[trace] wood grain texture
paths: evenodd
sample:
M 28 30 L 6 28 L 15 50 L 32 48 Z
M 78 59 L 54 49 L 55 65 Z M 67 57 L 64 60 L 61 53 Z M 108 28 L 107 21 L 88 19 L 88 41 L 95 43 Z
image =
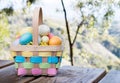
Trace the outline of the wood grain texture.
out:
M 14 62 L 13 61 L 5 60 L 0 60 L 0 68 L 4 68 L 5 67 L 13 64 Z
M 120 83 L 120 71 L 116 70 L 112 70 L 109 72 L 108 73 L 99 83 Z
M 34 80 L 31 82 L 29 83 L 97 83 L 101 78 L 102 80 L 102 76 L 105 72 L 105 70 L 103 69 L 97 69 L 83 68 L 78 67 L 66 66 L 67 67 L 63 67 L 59 69 L 57 76 L 53 77 L 41 77 L 35 80 Z
M 34 9 L 32 21 L 33 31 L 33 45 L 38 45 L 38 34 L 39 36 L 38 32 L 38 28 L 41 23 L 42 25 L 43 20 L 42 19 L 42 8 L 38 7 L 37 7 Z
M 27 45 L 20 45 L 18 46 L 10 46 L 11 51 L 62 51 L 64 49 L 62 45 L 58 46 L 41 46 L 31 45 L 25 46 Z
M 35 79 L 34 77 L 19 77 L 16 75 L 16 71 L 14 65 L 13 65 L 0 69 L 0 83 L 23 83 L 31 81 Z
M 70 66 L 66 66 L 62 67 L 58 70 L 58 74 L 54 77 L 41 76 L 33 77 L 20 77 L 16 75 L 16 70 L 14 66 L 15 65 L 7 65 L 7 66 L 0 69 L 0 83 L 98 83 L 100 80 L 100 83 L 118 83 L 120 82 L 119 78 L 120 80 L 120 73 L 118 70 L 117 72 L 111 71 L 110 74 L 107 74 L 111 76 L 108 76 L 106 75 L 108 80 L 106 82 L 106 78 L 105 80 L 106 76 L 104 79 L 103 77 L 105 74 L 106 73 L 104 69 L 100 69 L 86 68 L 78 67 Z M 7 63 L 7 61 L 3 61 L 1 62 Z

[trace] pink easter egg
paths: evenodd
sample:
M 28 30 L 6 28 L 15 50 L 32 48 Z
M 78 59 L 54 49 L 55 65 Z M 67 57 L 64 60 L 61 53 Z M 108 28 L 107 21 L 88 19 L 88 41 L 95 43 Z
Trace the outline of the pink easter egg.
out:
M 49 39 L 51 39 L 54 35 L 51 33 L 48 34 Z
M 49 68 L 48 71 L 48 75 L 51 76 L 55 76 L 57 74 L 57 70 L 54 68 Z
M 27 72 L 26 69 L 22 68 L 18 68 L 18 75 L 24 76 L 24 74 L 25 76 Z
M 16 45 L 14 46 L 19 45 L 19 38 L 15 40 L 12 44 L 12 45 Z
M 32 70 L 32 74 L 35 75 L 40 75 L 42 72 L 42 70 L 38 68 L 33 68 Z

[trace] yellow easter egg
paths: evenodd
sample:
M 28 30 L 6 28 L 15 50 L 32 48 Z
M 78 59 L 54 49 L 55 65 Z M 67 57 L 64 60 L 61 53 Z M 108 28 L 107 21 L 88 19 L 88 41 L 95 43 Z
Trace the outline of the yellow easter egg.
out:
M 49 41 L 49 45 L 61 45 L 62 41 L 61 38 L 60 38 L 57 36 L 53 36 Z
M 49 44 L 45 42 L 41 42 L 40 45 L 43 46 L 47 46 Z
M 48 43 L 49 41 L 49 40 L 48 36 L 43 36 L 41 39 L 42 42 Z

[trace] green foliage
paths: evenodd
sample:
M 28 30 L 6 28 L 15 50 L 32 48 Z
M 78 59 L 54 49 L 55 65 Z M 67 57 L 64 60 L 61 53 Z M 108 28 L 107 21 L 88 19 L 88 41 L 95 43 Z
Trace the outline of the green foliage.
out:
M 112 15 L 113 17 L 115 10 L 114 12 L 114 7 L 117 7 L 119 5 L 118 2 L 116 2 L 112 0 L 107 0 L 109 1 L 103 0 L 78 0 L 77 5 L 76 3 L 76 7 L 81 11 L 79 12 L 80 16 L 79 16 L 81 20 L 78 20 L 77 24 L 78 23 L 80 23 L 82 19 L 84 22 L 80 28 L 80 30 L 78 34 L 82 35 L 78 37 L 80 43 L 81 40 L 81 42 L 85 42 L 89 43 L 90 42 L 95 41 L 100 43 L 101 42 L 105 39 L 105 40 L 109 40 L 109 41 L 113 43 L 117 42 L 114 40 L 110 40 L 108 39 L 114 39 L 113 37 L 109 36 L 108 31 L 108 30 L 110 27 L 112 20 Z M 97 54 L 93 54 L 86 51 L 87 52 L 81 51 L 79 58 L 76 58 L 74 61 L 76 61 L 78 59 L 77 64 L 78 66 L 80 62 L 84 64 L 85 62 L 85 66 L 87 64 L 91 65 L 95 67 L 101 67 L 106 69 L 107 70 L 111 69 L 111 68 L 115 67 L 115 69 L 119 68 L 119 64 L 120 66 L 119 58 L 118 61 L 119 63 L 116 63 L 110 60 L 111 59 L 106 60 L 106 58 L 102 57 L 100 56 L 102 55 Z M 74 58 L 76 54 L 77 55 L 79 55 L 75 53 L 78 51 L 75 51 L 74 54 Z M 74 21 L 76 22 L 76 20 Z M 112 56 L 114 56 L 113 54 Z M 76 32 L 75 33 L 76 35 Z M 70 40 L 69 41 L 70 43 Z M 72 48 L 73 50 L 73 47 Z M 91 63 L 93 64 L 90 64 Z
M 77 7 L 83 8 L 81 7 L 83 7 L 83 3 L 81 2 L 80 1 L 77 5 Z
M 108 18 L 108 17 L 113 15 L 114 13 L 112 9 L 108 9 L 108 10 L 104 16 L 106 17 L 107 20 Z
M 26 1 L 31 3 L 31 4 L 35 2 L 37 0 L 28 0 Z
M 28 7 L 37 0 L 27 0 L 27 5 Z
M 12 6 L 4 8 L 1 10 L 0 9 L 0 14 L 3 14 L 4 13 L 9 16 L 13 14 L 14 12 L 14 10 Z M 28 7 L 37 0 L 27 0 L 26 4 L 27 4 Z M 25 8 L 21 9 L 24 11 L 22 12 L 25 12 Z
M 7 15 L 12 15 L 13 13 L 13 8 L 11 7 L 7 8 L 5 8 L 0 11 L 0 14 L 5 13 Z
M 112 0 L 107 0 L 109 1 L 103 0 L 79 0 L 76 5 L 77 7 L 78 9 L 79 7 L 81 14 L 81 18 L 79 18 L 83 20 L 84 18 L 85 23 L 83 24 L 87 27 L 85 28 L 93 28 L 97 26 L 98 28 L 98 25 L 101 26 L 102 32 L 103 34 L 105 29 L 103 28 L 107 28 L 107 30 L 110 26 L 108 25 L 112 22 L 111 19 L 114 14 L 114 7 L 117 7 L 119 4 L 119 2 L 116 2 Z M 103 11 L 101 14 L 100 11 Z M 99 21 L 100 19 L 101 21 L 101 22 Z M 103 9 L 104 7 L 104 11 Z M 89 14 L 86 14 L 87 13 Z
M 4 47 L 9 44 L 8 43 L 6 40 L 9 36 L 10 34 L 8 24 L 8 20 L 4 14 L 1 15 L 0 13 L 0 50 L 4 49 L 2 48 Z
M 114 58 L 111 58 L 107 59 L 109 58 L 104 58 L 105 56 L 104 57 L 98 54 L 94 54 L 89 52 L 83 48 L 82 47 L 81 51 L 79 51 L 76 49 L 74 49 L 74 53 L 78 53 L 78 55 L 75 55 L 74 58 L 74 62 L 76 66 L 88 67 L 97 68 L 103 68 L 107 70 L 107 71 L 111 69 L 120 69 L 120 60 L 119 62 L 112 60 Z
M 6 7 L 1 10 L 0 11 L 0 59 L 10 59 L 11 57 L 9 51 L 9 49 L 8 49 L 10 45 L 11 41 L 13 41 L 13 34 L 15 36 L 16 31 L 16 27 L 18 27 L 18 25 L 16 25 L 14 26 L 9 24 L 8 22 L 8 18 L 14 16 L 12 15 L 18 14 L 18 12 L 14 12 L 13 5 L 9 6 L 11 7 Z M 27 0 L 26 5 L 27 3 L 27 7 L 24 7 L 22 10 L 24 11 L 21 13 L 25 13 L 26 12 L 26 8 L 30 6 L 30 5 L 36 1 L 37 0 Z M 10 20 L 9 20 L 10 22 L 12 21 Z

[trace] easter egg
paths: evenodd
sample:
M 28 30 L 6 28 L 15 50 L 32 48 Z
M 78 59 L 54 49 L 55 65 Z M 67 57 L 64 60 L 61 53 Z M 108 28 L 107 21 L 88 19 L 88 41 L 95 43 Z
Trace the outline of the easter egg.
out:
M 22 35 L 25 33 L 29 32 L 32 33 L 32 28 L 31 27 L 27 27 L 25 28 L 20 30 L 19 34 Z
M 45 36 L 49 34 L 50 32 L 50 28 L 46 25 L 43 24 L 39 26 L 39 33 L 41 36 Z
M 20 37 L 20 41 L 19 42 L 21 45 L 25 45 L 32 41 L 32 34 L 29 32 L 28 32 L 24 34 Z
M 41 42 L 40 45 L 43 46 L 48 46 L 48 43 L 44 42 Z
M 28 45 L 33 45 L 33 42 L 29 42 L 29 43 L 26 44 Z
M 41 39 L 42 42 L 48 43 L 49 42 L 49 38 L 47 36 L 43 36 Z
M 18 33 L 17 32 L 16 39 L 20 38 L 20 34 Z
M 16 45 L 14 46 L 19 45 L 19 38 L 15 40 L 12 44 L 12 45 Z
M 60 38 L 57 36 L 53 36 L 49 41 L 49 45 L 61 45 L 62 41 L 61 38 Z
M 51 39 L 54 35 L 51 33 L 48 34 L 49 39 Z

